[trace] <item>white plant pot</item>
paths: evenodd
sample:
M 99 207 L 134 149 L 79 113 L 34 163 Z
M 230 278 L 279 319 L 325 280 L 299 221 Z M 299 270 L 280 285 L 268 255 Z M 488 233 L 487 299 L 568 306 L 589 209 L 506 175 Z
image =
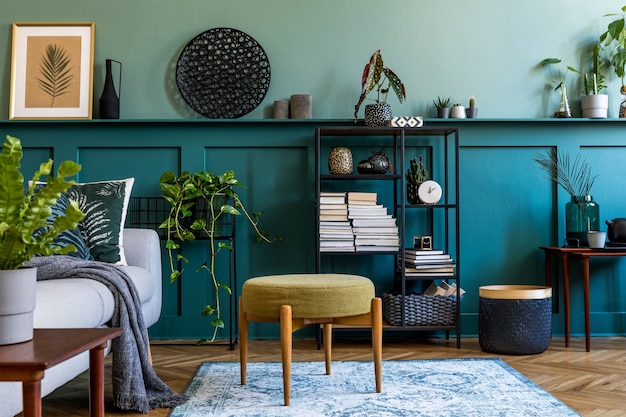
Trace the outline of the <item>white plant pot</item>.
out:
M 607 118 L 608 110 L 608 94 L 597 94 L 595 95 L 590 95 L 582 96 L 581 99 L 582 116 L 586 118 Z
M 4 345 L 18 343 L 27 341 L 33 339 L 33 313 L 35 308 L 37 268 L 22 268 L 14 270 L 0 270 L 0 345 Z
M 450 118 L 462 119 L 466 119 L 466 114 L 465 107 L 463 106 L 453 106 L 451 109 L 450 114 Z

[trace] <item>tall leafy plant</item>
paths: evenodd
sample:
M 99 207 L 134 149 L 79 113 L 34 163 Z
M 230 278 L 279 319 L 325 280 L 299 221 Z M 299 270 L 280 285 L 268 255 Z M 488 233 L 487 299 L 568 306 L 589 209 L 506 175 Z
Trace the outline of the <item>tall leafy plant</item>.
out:
M 626 94 L 626 86 L 624 80 L 626 73 L 626 5 L 621 8 L 621 14 L 616 14 L 612 13 L 603 15 L 606 17 L 619 17 L 608 24 L 606 31 L 601 34 L 599 39 L 602 46 L 608 49 L 608 55 L 613 66 L 615 73 L 621 80 L 622 85 L 621 90 L 622 94 Z
M 56 178 L 50 175 L 53 165 L 52 159 L 42 163 L 33 176 L 27 190 L 24 189 L 24 177 L 20 171 L 23 152 L 20 139 L 7 135 L 0 156 L 0 270 L 16 269 L 21 267 L 35 255 L 67 254 L 77 249 L 72 245 L 61 247 L 54 244 L 54 239 L 61 233 L 75 228 L 84 215 L 75 201 L 70 201 L 63 215 L 59 215 L 51 222 L 52 207 L 57 203 L 57 199 L 73 185 L 76 181 L 64 179 L 78 173 L 82 166 L 72 161 L 64 161 L 58 166 Z M 38 186 L 36 183 L 45 177 L 46 186 Z
M 401 104 L 405 98 L 406 100 L 405 87 L 398 76 L 390 69 L 384 66 L 383 58 L 379 49 L 373 53 L 369 61 L 365 66 L 362 75 L 362 91 L 354 110 L 355 123 L 358 119 L 358 112 L 362 103 L 373 90 L 376 89 L 376 98 L 372 99 L 377 103 L 386 103 L 387 96 L 390 90 L 393 90 Z
M 218 330 L 224 327 L 219 297 L 221 290 L 231 295 L 231 289 L 218 278 L 216 270 L 216 257 L 220 251 L 234 249 L 225 241 L 217 239 L 225 216 L 244 216 L 255 232 L 257 242 L 264 241 L 270 243 L 275 240 L 281 240 L 280 236 L 269 237 L 268 233 L 260 229 L 258 225 L 261 212 L 248 212 L 235 188 L 244 186 L 235 178 L 234 171 L 230 170 L 218 175 L 208 172 L 189 173 L 184 171 L 179 177 L 172 172 L 165 172 L 158 181 L 164 198 L 170 205 L 168 216 L 159 227 L 165 229 L 167 237 L 166 244 L 171 271 L 170 282 L 174 282 L 182 276 L 184 270 L 177 268 L 180 263 L 189 263 L 188 259 L 180 252 L 182 242 L 195 240 L 201 237 L 208 239 L 210 250 L 209 259 L 197 268 L 196 272 L 203 270 L 208 272 L 214 292 L 213 302 L 204 307 L 201 315 L 212 318 L 213 333 L 210 338 L 201 339 L 198 343 L 214 342 Z M 209 216 L 197 217 L 196 213 L 199 206 L 205 207 Z

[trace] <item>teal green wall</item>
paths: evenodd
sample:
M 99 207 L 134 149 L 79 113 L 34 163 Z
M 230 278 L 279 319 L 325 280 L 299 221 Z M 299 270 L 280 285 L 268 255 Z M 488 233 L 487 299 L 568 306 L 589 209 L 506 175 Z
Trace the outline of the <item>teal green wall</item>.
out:
M 605 0 L 499 2 L 494 0 L 457 1 L 371 0 L 316 1 L 112 0 L 97 3 L 73 0 L 1 2 L 0 8 L 0 132 L 21 137 L 27 150 L 24 167 L 31 171 L 43 158 L 74 159 L 84 164 L 79 181 L 136 176 L 134 196 L 159 196 L 157 178 L 165 170 L 233 170 L 248 188 L 243 195 L 254 209 L 262 212 L 266 227 L 285 235 L 286 241 L 270 246 L 252 244 L 249 231 L 239 226 L 237 253 L 239 282 L 256 274 L 314 271 L 313 136 L 316 125 L 349 124 L 359 92 L 362 67 L 375 49 L 382 49 L 386 63 L 405 81 L 408 97 L 403 107 L 391 98 L 395 114 L 432 116 L 432 99 L 443 95 L 465 103 L 470 95 L 477 96 L 480 119 L 463 121 L 426 119 L 426 124 L 453 123 L 461 128 L 461 284 L 468 292 L 463 304 L 463 335 L 476 335 L 479 285 L 543 282 L 543 257 L 539 245 L 561 244 L 564 234 L 563 208 L 568 196 L 551 184 L 531 159 L 551 146 L 585 156 L 600 176 L 592 193 L 601 206 L 601 219 L 625 216 L 626 186 L 623 171 L 626 149 L 623 120 L 612 119 L 604 121 L 548 119 L 558 103 L 558 96 L 549 90 L 549 72 L 537 64 L 545 57 L 560 57 L 568 64 L 580 68 L 583 50 L 603 31 L 608 19 L 603 14 L 617 11 L 621 5 Z M 96 23 L 94 91 L 94 118 L 98 115 L 97 100 L 102 90 L 104 60 L 110 58 L 124 62 L 121 121 L 42 122 L 8 121 L 11 52 L 11 22 L 52 22 L 87 21 Z M 273 75 L 268 95 L 257 110 L 237 121 L 203 121 L 180 100 L 173 74 L 177 58 L 184 45 L 198 33 L 216 27 L 232 27 L 248 33 L 260 42 L 269 56 Z M 152 338 L 194 338 L 206 336 L 207 321 L 198 315 L 206 299 L 203 277 L 193 277 L 174 286 L 164 282 L 165 300 L 163 319 L 150 330 Z M 592 261 L 592 334 L 626 334 L 624 288 L 626 260 Z M 314 121 L 269 121 L 273 101 L 298 93 L 313 94 Z M 578 268 L 573 266 L 572 333 L 583 334 L 582 298 Z M 381 291 L 389 286 L 389 262 L 370 259 L 357 267 L 366 268 Z M 619 80 L 609 71 L 610 118 L 618 116 Z M 563 332 L 562 299 L 556 295 L 553 328 L 555 336 Z M 574 76 L 569 90 L 575 114 L 581 114 Z M 203 260 L 204 247 L 200 243 L 189 249 L 193 261 Z M 276 336 L 266 325 L 252 328 L 254 337 Z M 363 160 L 370 150 L 363 146 L 354 157 Z M 333 267 L 346 267 L 335 259 Z
M 360 92 L 360 78 L 363 67 L 374 50 L 380 48 L 386 63 L 406 83 L 407 101 L 401 108 L 396 98 L 389 98 L 396 115 L 433 115 L 432 99 L 445 95 L 466 104 L 470 95 L 476 96 L 481 117 L 545 117 L 554 113 L 557 97 L 548 91 L 549 72 L 537 64 L 546 57 L 560 57 L 569 65 L 580 68 L 583 52 L 602 32 L 609 20 L 603 14 L 619 12 L 621 3 L 607 0 L 528 0 L 524 2 L 440 0 L 436 1 L 392 0 L 382 2 L 371 0 L 266 0 L 262 1 L 242 0 L 109 0 L 105 2 L 87 2 L 83 0 L 21 0 L 1 2 L 0 14 L 0 118 L 8 117 L 12 22 L 95 22 L 94 94 L 97 101 L 102 91 L 105 59 L 110 58 L 123 62 L 121 118 L 188 118 L 199 117 L 180 100 L 173 73 L 181 49 L 197 34 L 214 27 L 232 27 L 250 34 L 263 46 L 271 62 L 272 81 L 264 102 L 245 118 L 269 118 L 273 101 L 298 93 L 313 94 L 314 118 L 350 118 Z M 610 116 L 617 117 L 619 82 L 610 70 L 608 78 L 612 103 Z M 574 111 L 580 113 L 576 77 L 571 77 L 570 91 Z M 93 114 L 98 115 L 97 102 Z

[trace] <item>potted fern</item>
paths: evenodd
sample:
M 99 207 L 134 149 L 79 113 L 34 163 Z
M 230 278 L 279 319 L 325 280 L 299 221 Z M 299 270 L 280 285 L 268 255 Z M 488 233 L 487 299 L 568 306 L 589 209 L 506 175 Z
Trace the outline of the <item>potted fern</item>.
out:
M 356 106 L 355 104 L 354 118 L 355 124 L 358 120 L 358 112 L 362 103 L 373 90 L 376 89 L 376 98 L 374 98 L 375 104 L 367 104 L 365 107 L 365 124 L 372 127 L 385 126 L 389 126 L 392 116 L 391 106 L 386 102 L 388 93 L 393 90 L 401 104 L 406 98 L 405 87 L 398 76 L 390 69 L 384 66 L 383 58 L 379 49 L 373 53 L 368 63 L 365 65 L 362 76 L 362 91 Z
M 170 205 L 168 215 L 159 227 L 166 230 L 166 249 L 168 254 L 171 273 L 169 282 L 174 282 L 182 276 L 184 270 L 178 267 L 180 262 L 188 263 L 188 259 L 180 252 L 182 242 L 203 239 L 208 241 L 210 250 L 209 259 L 197 268 L 196 272 L 203 270 L 208 273 L 213 290 L 213 302 L 203 308 L 202 315 L 212 318 L 213 333 L 210 338 L 201 339 L 198 343 L 214 342 L 218 330 L 224 327 L 219 297 L 221 292 L 231 295 L 231 289 L 217 277 L 216 258 L 220 251 L 233 249 L 227 241 L 218 239 L 223 235 L 223 226 L 226 217 L 243 215 L 255 232 L 257 241 L 271 242 L 275 240 L 281 240 L 280 236 L 271 237 L 257 226 L 261 213 L 248 212 L 235 189 L 243 186 L 235 177 L 234 171 L 230 170 L 218 175 L 203 171 L 195 173 L 184 172 L 178 176 L 172 172 L 165 172 L 158 181 L 164 198 Z
M 80 170 L 81 166 L 73 161 L 64 161 L 58 167 L 56 177 L 49 176 L 52 171 L 53 161 L 43 162 L 34 174 L 26 191 L 24 187 L 24 177 L 20 171 L 23 152 L 20 139 L 7 135 L 0 156 L 0 315 L 6 316 L 0 320 L 0 344 L 19 343 L 33 338 L 33 313 L 35 305 L 36 268 L 28 268 L 27 262 L 35 256 L 41 255 L 66 254 L 76 250 L 73 245 L 62 246 L 55 243 L 55 238 L 65 231 L 74 229 L 84 215 L 75 201 L 70 201 L 64 213 L 52 219 L 52 208 L 56 205 L 58 200 L 75 182 L 64 178 L 75 176 Z M 45 186 L 35 184 L 45 177 Z

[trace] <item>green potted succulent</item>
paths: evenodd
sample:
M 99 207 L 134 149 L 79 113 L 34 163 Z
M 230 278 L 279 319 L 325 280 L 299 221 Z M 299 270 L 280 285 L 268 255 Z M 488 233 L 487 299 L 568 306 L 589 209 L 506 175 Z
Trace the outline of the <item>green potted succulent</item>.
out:
M 406 98 L 405 87 L 398 76 L 390 69 L 384 66 L 383 58 L 379 49 L 373 53 L 368 63 L 365 65 L 362 76 L 362 90 L 354 112 L 355 124 L 358 120 L 358 112 L 361 105 L 372 91 L 376 90 L 375 104 L 369 104 L 365 106 L 365 121 L 366 125 L 374 127 L 379 126 L 388 126 L 392 117 L 391 106 L 386 102 L 389 91 L 393 90 L 401 104 Z
M 623 95 L 626 95 L 626 85 L 624 81 L 626 73 L 626 6 L 621 7 L 621 14 L 615 14 L 611 13 L 603 16 L 610 17 L 618 16 L 618 18 L 609 23 L 606 31 L 601 34 L 599 39 L 602 46 L 607 49 L 609 59 L 614 68 L 615 73 L 621 80 L 622 85 L 619 92 Z M 623 100 L 620 106 L 619 117 L 622 118 L 626 117 L 626 100 Z
M 216 255 L 223 250 L 233 250 L 227 241 L 218 239 L 222 234 L 225 217 L 243 215 L 256 233 L 256 241 L 270 242 L 282 238 L 278 235 L 270 239 L 269 234 L 258 227 L 260 213 L 252 213 L 247 210 L 236 191 L 236 187 L 244 187 L 236 178 L 233 171 L 229 170 L 219 175 L 208 172 L 200 172 L 194 173 L 184 172 L 178 176 L 172 172 L 165 172 L 158 181 L 164 198 L 170 205 L 168 215 L 159 227 L 166 230 L 166 249 L 168 253 L 171 273 L 169 282 L 173 282 L 182 276 L 183 270 L 178 268 L 179 261 L 187 264 L 188 260 L 180 251 L 182 242 L 195 240 L 200 238 L 208 240 L 210 249 L 209 260 L 197 268 L 196 272 L 203 270 L 208 272 L 214 291 L 214 303 L 206 305 L 202 312 L 203 317 L 212 317 L 213 334 L 210 339 L 201 339 L 198 343 L 214 342 L 218 330 L 224 327 L 219 296 L 221 291 L 231 294 L 229 286 L 219 280 L 216 271 Z
M 433 104 L 434 104 L 437 110 L 437 114 L 438 118 L 449 118 L 451 97 L 443 98 L 438 96 L 437 101 L 433 100 Z
M 420 184 L 429 179 L 429 173 L 424 164 L 422 155 L 419 156 L 410 160 L 408 169 L 406 174 L 407 192 L 407 201 L 412 204 L 417 204 L 421 202 L 418 196 L 418 191 Z
M 595 118 L 607 118 L 608 110 L 608 95 L 601 92 L 606 88 L 605 81 L 605 76 L 603 70 L 604 62 L 601 58 L 601 47 L 599 43 L 595 43 L 591 52 L 586 59 L 586 68 L 583 74 L 583 86 L 584 94 L 581 98 L 582 117 Z
M 81 166 L 73 161 L 64 161 L 58 167 L 56 177 L 50 176 L 53 166 L 52 159 L 40 164 L 39 168 L 34 174 L 26 191 L 24 187 L 24 177 L 20 171 L 23 152 L 20 139 L 7 135 L 0 156 L 0 315 L 7 315 L 0 322 L 0 344 L 16 343 L 32 339 L 33 334 L 32 317 L 35 301 L 36 268 L 27 268 L 27 262 L 35 256 L 41 255 L 66 254 L 77 249 L 72 245 L 62 246 L 55 243 L 55 238 L 65 231 L 74 229 L 84 215 L 75 201 L 69 201 L 64 213 L 53 217 L 53 208 L 57 203 L 57 199 L 76 182 L 64 178 L 75 176 L 80 170 Z M 45 187 L 36 184 L 45 177 Z M 31 326 L 23 326 L 27 322 Z

